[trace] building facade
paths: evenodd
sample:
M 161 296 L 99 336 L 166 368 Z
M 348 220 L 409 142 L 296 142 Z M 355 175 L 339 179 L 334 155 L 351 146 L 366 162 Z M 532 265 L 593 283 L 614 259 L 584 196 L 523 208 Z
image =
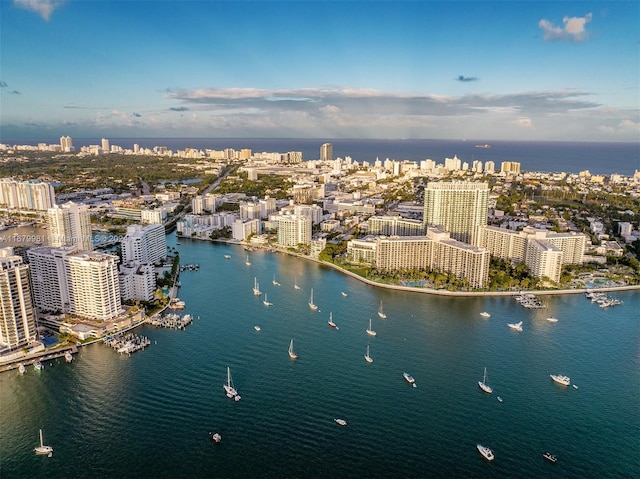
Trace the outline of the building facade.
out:
M 135 225 L 128 226 L 126 236 L 122 239 L 121 246 L 123 263 L 134 261 L 141 263 L 155 263 L 166 258 L 167 254 L 167 250 L 165 230 L 163 224 L 153 224 L 145 226 Z
M 307 216 L 287 215 L 280 215 L 275 217 L 277 225 L 277 241 L 280 246 L 290 247 L 294 247 L 300 244 L 310 244 L 312 236 L 312 218 Z
M 55 194 L 53 186 L 51 184 L 37 180 L 31 180 L 21 181 L 10 178 L 0 178 L 0 204 L 8 208 L 20 210 L 28 210 L 45 211 L 55 206 Z
M 13 349 L 23 347 L 36 340 L 36 327 L 29 278 L 29 266 L 23 262 L 21 257 L 13 254 L 13 248 L 1 248 L 0 253 L 0 308 L 1 312 L 0 319 L 0 348 Z
M 87 251 L 93 250 L 93 242 L 91 228 L 89 209 L 87 205 L 76 204 L 72 202 L 68 202 L 62 205 L 57 205 L 47 210 L 47 220 L 49 231 L 49 244 L 54 247 L 76 245 L 82 250 Z

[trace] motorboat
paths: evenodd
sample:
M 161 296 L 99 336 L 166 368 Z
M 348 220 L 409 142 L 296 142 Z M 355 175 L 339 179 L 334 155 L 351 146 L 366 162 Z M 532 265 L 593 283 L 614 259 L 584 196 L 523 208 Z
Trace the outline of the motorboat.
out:
M 484 311 L 480 313 L 480 316 L 484 318 L 489 318 L 491 316 L 489 312 Z
M 260 326 L 256 326 L 258 325 L 254 326 L 254 330 L 258 332 L 262 330 L 261 329 Z
M 35 448 L 34 450 L 36 454 L 41 455 L 46 455 L 50 457 L 51 457 L 53 453 L 53 449 L 51 446 L 45 445 L 43 443 L 43 438 L 42 429 L 39 430 L 40 445 Z
M 71 351 L 67 350 L 65 353 L 64 358 L 65 356 L 65 360 L 67 363 L 71 363 L 73 359 L 73 357 Z
M 480 444 L 477 444 L 477 448 L 480 453 L 481 454 L 489 461 L 490 461 L 494 460 L 494 456 L 493 451 L 489 448 Z
M 341 294 L 343 297 L 347 297 L 348 295 L 346 292 L 342 291 Z
M 554 382 L 555 382 L 562 385 L 569 386 L 570 384 L 570 379 L 568 376 L 560 375 L 555 375 L 551 374 L 550 376 Z
M 575 384 L 573 384 L 572 387 L 577 390 L 578 389 L 580 388 Z
M 508 323 L 509 328 L 513 329 L 517 331 L 521 331 L 523 330 L 522 326 L 523 322 L 521 321 L 517 323 Z
M 26 372 L 26 368 L 23 363 L 20 363 L 18 366 L 18 372 L 22 375 Z
M 42 363 L 38 360 L 37 359 L 34 363 L 34 367 L 37 371 L 41 371 L 43 368 L 44 367 Z
M 416 383 L 415 385 L 415 380 L 412 375 L 406 372 L 403 372 L 403 376 L 406 381 L 414 387 L 417 387 Z
M 370 317 L 370 322 L 369 327 L 370 328 L 366 329 L 367 334 L 371 336 L 375 336 L 378 334 L 372 328 L 372 321 Z
M 345 426 L 347 425 L 347 421 L 343 419 L 339 418 L 334 418 L 334 422 L 341 426 Z
M 231 257 L 230 255 L 226 254 L 224 256 L 225 259 L 230 259 Z
M 209 433 L 213 442 L 218 443 L 220 443 L 222 439 L 221 435 L 218 433 Z
M 502 403 L 503 401 L 503 399 L 499 396 L 498 395 L 497 400 L 498 402 Z
M 486 379 L 487 375 L 486 371 L 486 367 L 485 366 L 484 371 L 483 380 L 478 382 L 479 387 L 485 392 L 489 394 L 492 394 L 492 388 L 487 384 Z
M 549 452 L 544 452 L 543 455 L 544 458 L 553 463 L 556 463 L 557 461 L 557 457 Z
M 548 317 L 545 319 L 549 322 L 558 322 L 558 319 L 554 317 Z

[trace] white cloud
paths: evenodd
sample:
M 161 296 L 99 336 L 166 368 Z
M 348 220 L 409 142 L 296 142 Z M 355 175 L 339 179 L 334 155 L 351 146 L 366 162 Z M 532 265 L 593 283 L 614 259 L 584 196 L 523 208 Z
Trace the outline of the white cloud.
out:
M 65 0 L 14 0 L 15 5 L 28 10 L 31 10 L 39 14 L 44 20 L 48 21 L 54 11 L 65 3 Z
M 533 128 L 533 122 L 530 118 L 526 117 L 521 117 L 516 119 L 513 123 L 518 126 L 525 128 Z
M 636 122 L 631 120 L 623 120 L 619 123 L 618 127 L 619 125 L 620 130 L 624 131 L 635 132 L 640 133 L 640 122 Z
M 548 41 L 556 41 L 558 40 L 579 42 L 585 40 L 589 34 L 586 30 L 586 24 L 590 22 L 593 14 L 589 13 L 582 17 L 569 17 L 565 16 L 562 21 L 563 21 L 564 27 L 555 26 L 553 23 L 545 19 L 540 19 L 538 26 L 544 31 L 544 39 Z

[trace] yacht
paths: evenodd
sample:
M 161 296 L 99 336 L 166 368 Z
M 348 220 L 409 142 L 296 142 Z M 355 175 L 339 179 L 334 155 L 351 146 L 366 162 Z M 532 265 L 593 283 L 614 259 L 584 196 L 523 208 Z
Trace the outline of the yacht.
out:
M 489 312 L 484 311 L 480 313 L 480 316 L 484 318 L 489 318 L 491 316 Z
M 225 259 L 230 259 L 231 257 L 230 255 L 226 254 L 224 256 Z
M 267 298 L 267 294 L 265 292 L 265 299 L 263 300 L 263 304 L 266 306 L 270 306 L 274 304 L 270 302 L 269 302 Z
M 337 424 L 341 426 L 345 426 L 347 425 L 347 421 L 343 419 L 338 418 L 334 418 L 334 420 Z
M 261 329 L 260 326 L 256 326 L 258 325 L 254 326 L 254 330 L 258 332 L 262 330 Z
M 347 297 L 348 295 L 346 292 L 342 291 L 341 294 L 343 297 Z
M 38 371 L 42 370 L 44 366 L 42 364 L 39 360 L 36 360 L 34 363 L 34 368 Z
M 295 360 L 298 359 L 298 355 L 294 352 L 293 347 L 293 339 L 291 339 L 289 348 L 288 353 L 291 359 Z
M 259 288 L 259 285 L 256 277 L 254 277 L 254 281 L 253 294 L 256 296 L 261 296 L 262 293 L 261 292 Z
M 492 394 L 492 388 L 486 383 L 486 379 L 487 375 L 486 372 L 486 368 L 485 366 L 484 371 L 483 380 L 478 382 L 479 387 L 485 392 L 489 394 Z
M 334 321 L 333 322 L 332 316 L 332 312 L 330 312 L 330 317 L 328 321 L 329 326 L 336 329 L 337 330 L 339 329 Z
M 378 311 L 378 316 L 382 319 L 386 319 L 387 317 L 383 310 L 383 305 L 381 300 L 380 305 Z
M 45 445 L 43 444 L 43 440 L 42 429 L 40 429 L 39 432 L 40 441 L 40 445 L 34 449 L 35 453 L 41 455 L 47 455 L 51 457 L 53 453 L 53 449 L 51 446 Z
M 370 356 L 369 349 L 369 345 L 367 345 L 367 351 L 365 356 L 364 357 L 367 363 L 372 363 L 373 361 L 372 357 Z
M 241 397 L 236 390 L 233 385 L 232 379 L 231 378 L 230 369 L 228 366 L 227 371 L 227 383 L 223 385 L 223 387 L 228 398 L 235 399 L 233 400 L 238 401 L 242 398 Z
M 555 382 L 562 385 L 569 386 L 570 384 L 570 378 L 566 376 L 562 375 L 555 375 L 551 374 L 550 376 L 554 382 Z
M 222 439 L 221 435 L 218 433 L 209 433 L 213 442 L 218 443 L 220 443 Z
M 311 310 L 315 311 L 319 308 L 318 307 L 314 302 L 313 297 L 313 287 L 311 290 L 309 303 L 308 303 Z
M 26 368 L 25 368 L 24 364 L 20 363 L 18 367 L 18 370 L 21 375 L 25 373 L 26 372 Z
M 493 451 L 489 448 L 480 444 L 477 444 L 477 448 L 480 453 L 489 461 L 490 461 L 494 460 L 494 456 Z
M 273 277 L 272 284 L 275 286 L 280 286 L 280 283 L 276 280 L 275 273 Z
M 523 322 L 521 321 L 517 323 L 508 323 L 508 326 L 512 329 L 516 330 L 517 331 L 521 331 L 523 330 L 522 326 Z
M 553 463 L 556 463 L 557 461 L 557 457 L 549 452 L 545 452 L 544 454 L 543 452 L 543 457 Z
M 558 319 L 554 317 L 547 317 L 546 320 L 550 322 L 558 322 Z
M 378 334 L 372 328 L 372 321 L 370 317 L 370 322 L 369 327 L 370 328 L 366 329 L 367 334 L 371 336 L 375 336 Z
M 413 377 L 413 376 L 406 372 L 403 372 L 403 376 L 406 381 L 414 387 L 417 387 L 416 383 L 415 385 L 415 380 Z
M 73 359 L 73 357 L 71 351 L 67 350 L 65 353 L 64 358 L 65 356 L 65 360 L 67 363 L 71 363 Z

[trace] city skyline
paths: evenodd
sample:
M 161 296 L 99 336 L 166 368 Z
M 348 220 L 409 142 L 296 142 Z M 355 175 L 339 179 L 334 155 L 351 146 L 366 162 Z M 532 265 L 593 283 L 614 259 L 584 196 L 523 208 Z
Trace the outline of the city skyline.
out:
M 16 0 L 0 3 L 2 27 L 0 139 L 54 138 L 63 135 L 80 137 L 343 138 L 407 138 L 513 140 L 635 141 L 639 139 L 638 2 L 213 2 L 88 2 L 45 0 Z

